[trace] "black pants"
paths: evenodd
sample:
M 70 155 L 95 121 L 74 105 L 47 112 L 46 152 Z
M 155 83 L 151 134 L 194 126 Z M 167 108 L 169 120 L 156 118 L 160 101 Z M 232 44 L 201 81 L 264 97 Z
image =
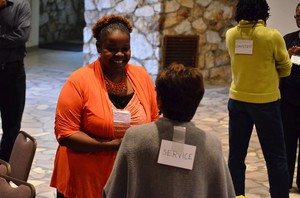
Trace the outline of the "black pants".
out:
M 26 76 L 23 61 L 19 61 L 21 62 L 17 62 L 6 64 L 0 64 L 0 110 L 1 114 L 2 128 L 3 132 L 0 145 L 0 158 L 8 162 L 11 153 L 14 142 L 20 130 L 23 111 L 24 111 L 25 100 L 26 90 Z
M 287 159 L 289 171 L 290 176 L 289 187 L 292 188 L 293 180 L 294 173 L 298 146 L 300 139 L 300 106 L 296 106 L 288 103 L 282 102 L 282 114 L 283 124 L 285 139 L 287 155 Z M 298 166 L 297 170 L 296 183 L 298 187 L 299 189 L 300 187 L 300 157 L 300 152 L 298 148 Z
M 256 130 L 263 153 L 266 162 L 271 196 L 273 198 L 289 198 L 289 188 L 288 184 L 289 180 L 289 175 L 286 156 L 286 151 L 284 139 L 284 134 L 280 109 L 280 100 L 273 102 L 260 104 L 250 103 L 229 99 L 228 103 L 229 119 L 229 153 L 228 164 L 235 190 L 237 195 L 245 195 L 245 175 L 246 169 L 245 160 L 253 128 L 255 126 Z
M 62 194 L 57 191 L 57 198 L 65 198 L 63 194 Z

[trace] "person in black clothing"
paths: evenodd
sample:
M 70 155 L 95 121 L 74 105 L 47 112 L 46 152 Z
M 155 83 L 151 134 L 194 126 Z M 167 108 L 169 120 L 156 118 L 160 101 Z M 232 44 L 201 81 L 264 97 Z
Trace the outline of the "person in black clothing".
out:
M 289 183 L 289 187 L 292 188 L 294 172 L 296 159 L 297 147 L 300 137 L 300 75 L 300 29 L 284 36 L 285 43 L 292 61 L 293 63 L 290 76 L 282 78 L 280 82 L 281 100 L 281 107 L 283 124 L 287 156 L 287 159 L 290 177 Z M 294 16 L 298 28 L 300 28 L 300 2 L 296 8 L 296 13 Z M 298 187 L 300 190 L 300 162 L 298 157 L 297 181 L 296 182 Z
M 26 79 L 24 64 L 23 60 L 26 54 L 26 48 L 25 44 L 29 37 L 31 26 L 31 8 L 29 2 L 26 0 L 0 0 L 0 96 L 0 107 L 2 127 L 2 136 L 0 146 L 0 158 L 8 162 L 14 142 L 20 130 L 21 125 L 21 121 L 25 103 Z

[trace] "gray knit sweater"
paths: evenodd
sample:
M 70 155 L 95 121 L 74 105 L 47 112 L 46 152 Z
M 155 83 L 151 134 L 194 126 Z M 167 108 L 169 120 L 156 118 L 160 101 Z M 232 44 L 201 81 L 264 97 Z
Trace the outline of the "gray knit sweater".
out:
M 103 197 L 112 198 L 120 198 L 124 197 L 131 198 L 234 198 L 235 194 L 229 171 L 224 159 L 220 141 L 213 135 L 205 132 L 198 128 L 191 122 L 180 123 L 174 122 L 166 118 L 161 118 L 155 122 L 130 128 L 127 132 L 120 147 L 111 175 L 104 189 Z M 189 170 L 160 164 L 157 163 L 161 140 L 163 139 L 171 141 L 173 136 L 173 125 L 177 125 L 186 127 L 186 133 L 185 144 L 196 146 L 196 152 L 193 170 Z

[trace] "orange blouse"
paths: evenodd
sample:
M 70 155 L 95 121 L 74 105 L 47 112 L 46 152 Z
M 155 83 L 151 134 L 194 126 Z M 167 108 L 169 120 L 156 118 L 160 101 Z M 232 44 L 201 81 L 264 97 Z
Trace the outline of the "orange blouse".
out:
M 99 59 L 90 64 L 75 71 L 68 79 L 63 87 L 59 96 L 56 112 L 55 123 L 55 134 L 57 139 L 67 137 L 79 131 L 81 131 L 93 137 L 104 139 L 114 139 L 112 110 L 114 107 L 109 99 Z M 57 188 L 60 193 L 64 194 L 65 197 L 69 198 L 102 197 L 102 190 L 110 174 L 116 155 L 115 151 L 108 152 L 104 151 L 98 152 L 83 153 L 75 152 L 63 146 L 58 146 L 55 160 L 53 173 L 50 186 Z M 151 122 L 159 118 L 156 100 L 156 94 L 153 83 L 149 75 L 143 67 L 136 66 L 128 64 L 125 69 L 127 76 L 131 83 L 135 92 L 134 96 L 128 105 L 132 115 L 132 120 L 138 120 L 138 123 Z M 137 119 L 137 111 L 140 115 L 144 115 L 145 121 Z M 136 113 L 137 108 L 133 108 L 133 112 L 130 109 L 132 105 L 140 104 Z

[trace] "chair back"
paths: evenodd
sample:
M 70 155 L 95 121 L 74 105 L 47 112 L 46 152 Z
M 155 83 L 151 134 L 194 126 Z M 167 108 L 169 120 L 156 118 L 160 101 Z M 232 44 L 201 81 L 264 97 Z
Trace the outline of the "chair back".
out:
M 9 161 L 10 167 L 11 165 L 11 171 L 10 176 L 15 178 L 26 182 L 28 178 L 32 164 L 36 149 L 37 145 L 36 139 L 31 136 L 27 133 L 23 131 L 20 131 L 15 141 Z
M 11 167 L 9 163 L 1 159 L 0 160 L 0 174 L 5 175 L 10 175 L 11 171 Z
M 36 194 L 35 187 L 31 184 L 6 175 L 0 175 L 0 197 L 3 198 L 35 198 Z

